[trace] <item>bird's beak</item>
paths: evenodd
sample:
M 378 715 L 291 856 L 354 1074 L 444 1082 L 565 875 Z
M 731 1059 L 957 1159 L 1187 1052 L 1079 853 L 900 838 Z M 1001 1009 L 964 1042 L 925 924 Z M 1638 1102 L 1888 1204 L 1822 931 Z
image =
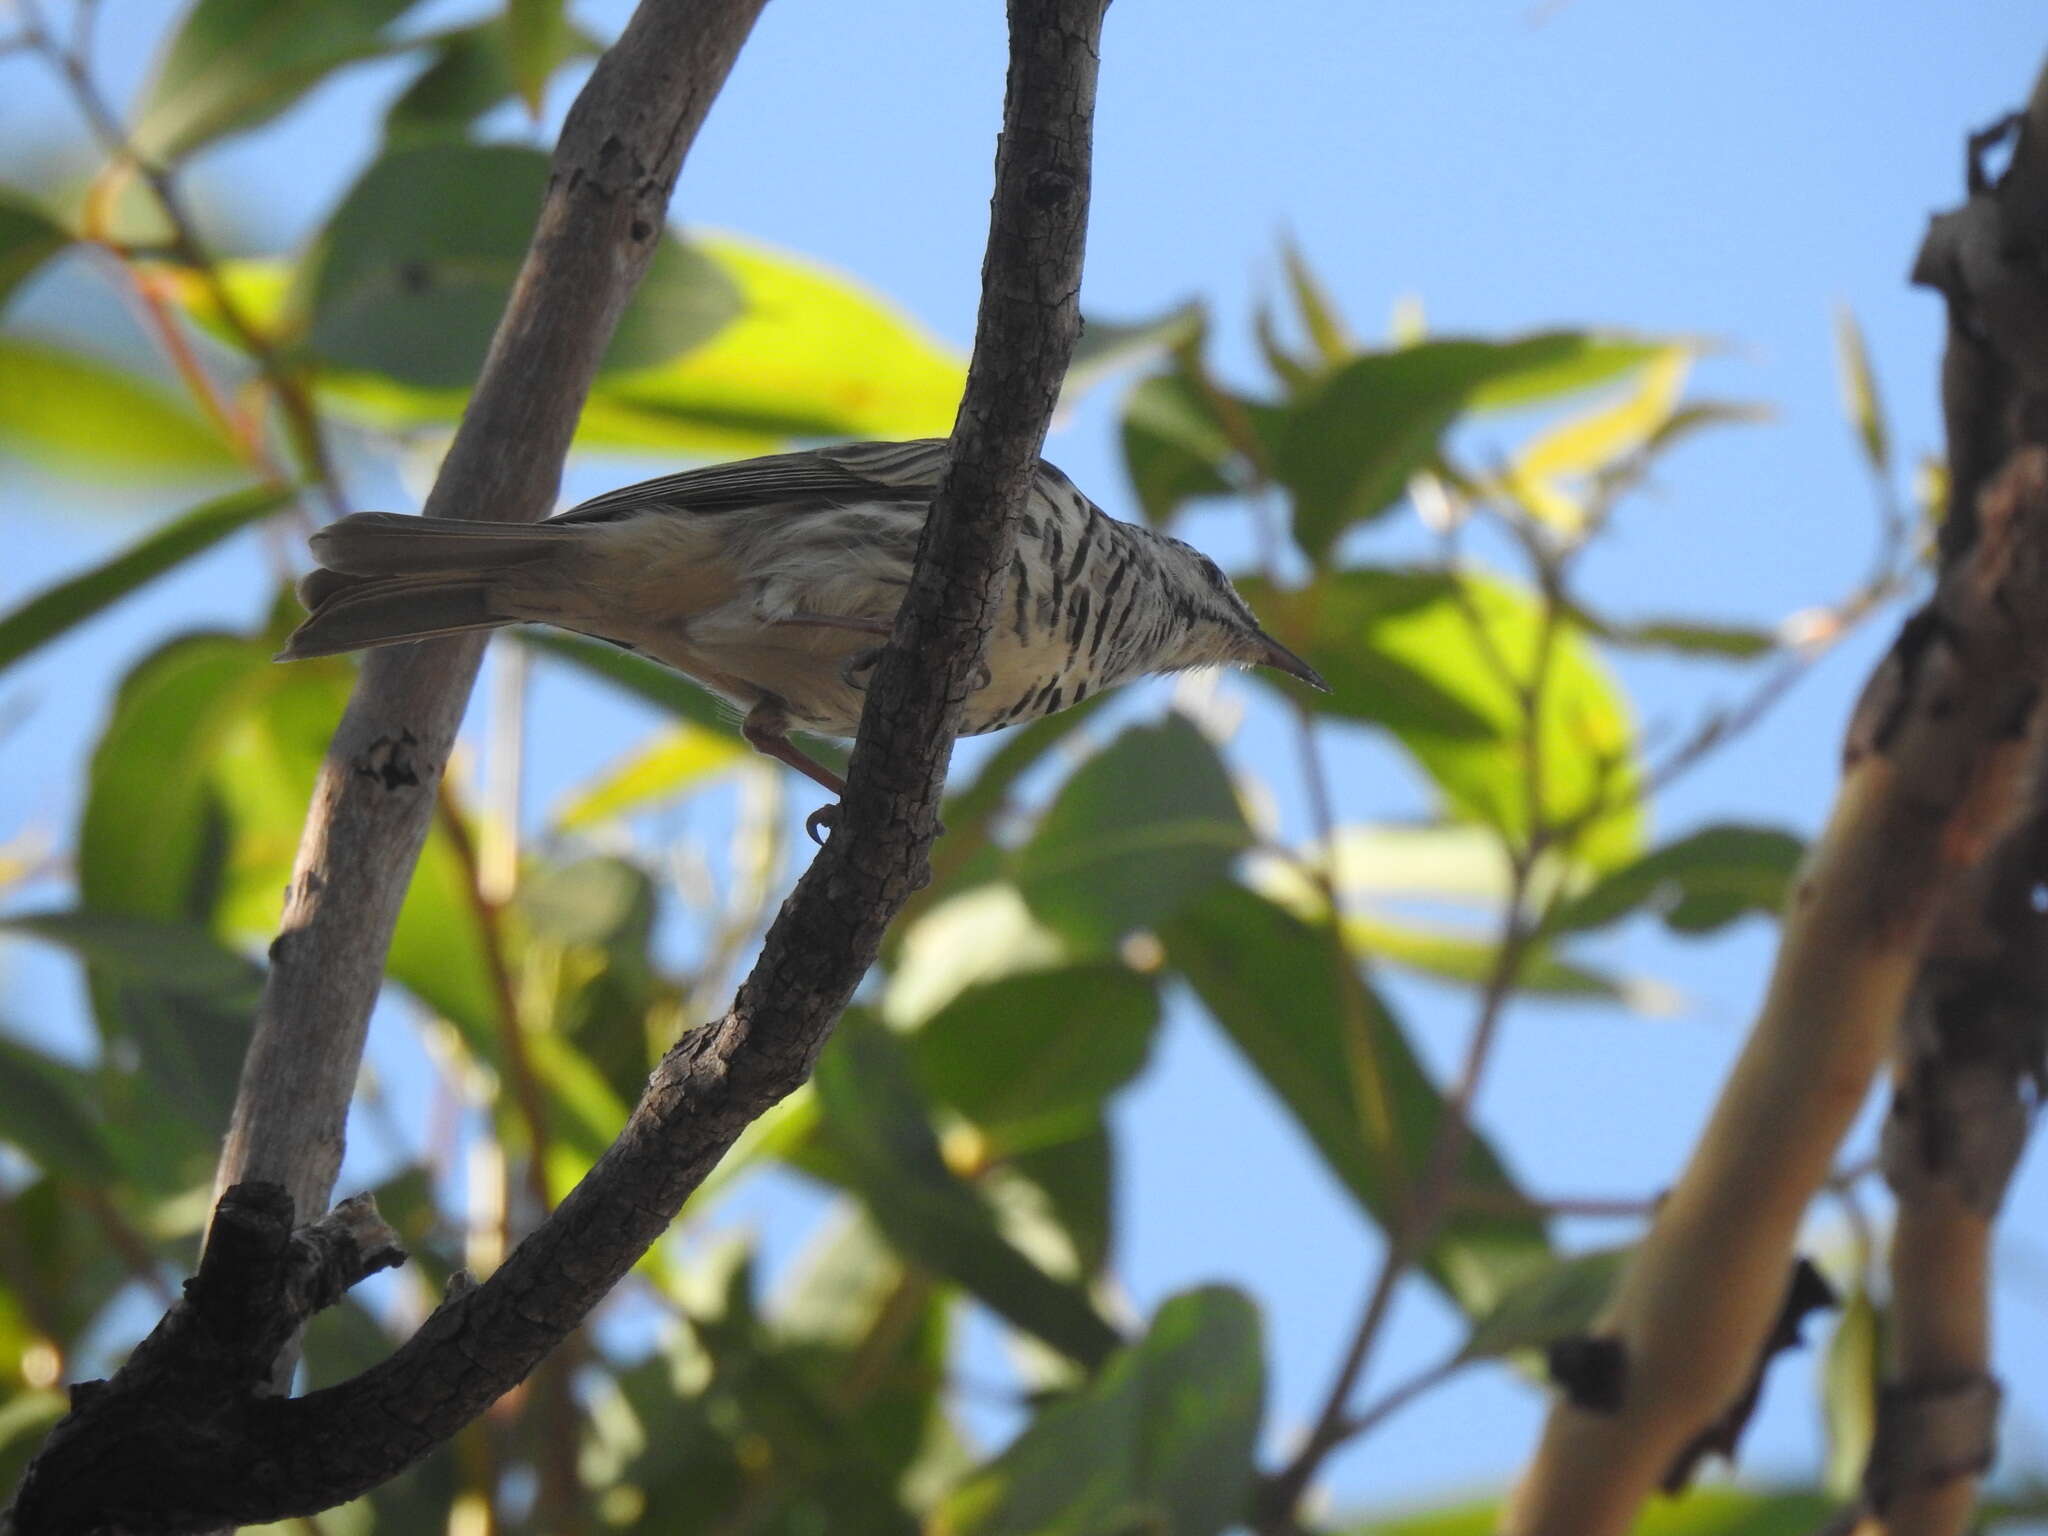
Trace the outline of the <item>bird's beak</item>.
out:
M 1259 637 L 1263 650 L 1255 659 L 1254 664 L 1268 666 L 1293 676 L 1326 693 L 1331 691 L 1330 685 L 1315 669 L 1293 652 L 1262 632 Z

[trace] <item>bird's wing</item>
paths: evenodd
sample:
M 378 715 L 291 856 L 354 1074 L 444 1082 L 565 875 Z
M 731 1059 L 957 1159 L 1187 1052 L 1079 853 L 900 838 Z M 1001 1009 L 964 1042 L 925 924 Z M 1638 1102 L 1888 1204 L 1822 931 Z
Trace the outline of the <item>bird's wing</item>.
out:
M 771 506 L 819 510 L 881 499 L 907 501 L 931 498 L 944 463 L 945 439 L 857 443 L 715 465 L 647 481 L 602 494 L 548 520 L 554 523 L 588 523 L 614 520 L 648 510 L 680 511 L 708 515 Z

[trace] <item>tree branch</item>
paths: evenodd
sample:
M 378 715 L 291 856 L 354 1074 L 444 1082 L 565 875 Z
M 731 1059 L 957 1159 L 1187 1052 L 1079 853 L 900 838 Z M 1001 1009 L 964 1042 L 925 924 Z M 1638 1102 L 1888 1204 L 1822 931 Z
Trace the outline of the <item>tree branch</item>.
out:
M 623 1133 L 588 1176 L 484 1284 L 451 1297 L 395 1355 L 355 1379 L 297 1400 L 272 1401 L 228 1424 L 171 1417 L 114 1445 L 71 1433 L 63 1457 L 45 1454 L 16 1503 L 19 1532 L 68 1531 L 116 1521 L 156 1530 L 275 1519 L 351 1498 L 425 1454 L 525 1375 L 633 1265 L 752 1118 L 804 1082 L 840 1010 L 876 954 L 885 927 L 925 875 L 940 790 L 958 719 L 994 617 L 994 596 L 1076 334 L 1102 0 L 1012 0 L 1010 76 L 977 341 L 951 452 L 896 631 L 872 683 L 836 831 L 782 908 L 756 965 L 724 1018 L 692 1031 L 665 1056 Z M 417 758 L 416 743 L 397 743 L 366 765 L 372 771 Z M 452 455 L 448 474 L 482 468 Z M 160 1512 L 175 1505 L 185 1524 L 166 1525 Z M 509 320 L 492 359 L 508 357 Z M 346 755 L 332 777 L 357 778 Z
M 483 639 L 466 638 L 371 652 L 316 785 L 217 1177 L 216 1191 L 253 1178 L 282 1184 L 301 1213 L 325 1209 L 342 1156 L 346 1117 L 400 904 L 435 810 L 439 782 L 482 655 Z M 530 522 L 550 512 L 574 426 L 606 343 L 657 245 L 680 164 L 765 0 L 645 0 L 584 87 L 564 126 L 536 233 L 474 392 L 425 510 L 436 515 Z
M 1909 621 L 1857 707 L 1836 809 L 1794 892 L 1766 1005 L 1690 1163 L 1658 1214 L 1597 1332 L 1614 1346 L 1621 1365 L 1620 1402 L 1609 1411 L 1560 1402 L 1506 1520 L 1510 1536 L 1619 1536 L 1687 1443 L 1742 1392 L 1781 1300 L 1794 1235 L 1839 1141 L 1862 1104 L 1917 973 L 1923 945 L 1948 894 L 2024 811 L 2029 738 L 2043 735 L 2038 683 L 2048 668 L 2048 455 L 2008 467 L 2018 478 L 1979 497 L 1984 465 L 1974 459 L 1944 543 L 1944 569 L 1933 600 Z M 2017 341 L 2028 317 L 2014 290 L 2024 287 L 2037 315 L 2048 310 L 2034 266 L 1972 247 L 1969 260 L 1991 263 L 1964 289 L 1976 299 L 1993 290 L 1996 330 Z M 1981 345 L 1986 311 L 1958 314 L 1957 325 Z

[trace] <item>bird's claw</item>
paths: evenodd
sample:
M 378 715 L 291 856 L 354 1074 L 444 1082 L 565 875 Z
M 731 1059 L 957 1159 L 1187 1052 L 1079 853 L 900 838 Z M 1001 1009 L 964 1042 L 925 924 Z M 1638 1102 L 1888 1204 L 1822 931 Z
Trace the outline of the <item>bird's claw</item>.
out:
M 832 802 L 817 808 L 807 816 L 805 824 L 806 833 L 819 846 L 824 846 L 829 836 L 836 828 L 839 811 L 839 802 Z
M 856 674 L 870 671 L 879 663 L 884 647 L 872 646 L 853 653 L 840 665 L 839 674 L 843 684 L 856 691 L 864 691 L 867 684 L 865 680 L 858 678 Z

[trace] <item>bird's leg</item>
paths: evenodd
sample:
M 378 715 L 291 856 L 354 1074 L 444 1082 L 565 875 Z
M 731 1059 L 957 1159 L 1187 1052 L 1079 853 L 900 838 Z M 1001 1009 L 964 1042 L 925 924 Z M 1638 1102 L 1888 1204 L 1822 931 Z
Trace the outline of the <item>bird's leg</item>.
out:
M 788 719 L 781 701 L 772 696 L 765 696 L 751 708 L 742 721 L 742 736 L 759 752 L 782 762 L 802 773 L 837 797 L 845 792 L 845 781 L 817 762 L 787 739 Z M 813 840 L 822 844 L 821 831 L 829 831 L 837 809 L 835 803 L 818 809 L 807 818 L 806 829 Z

